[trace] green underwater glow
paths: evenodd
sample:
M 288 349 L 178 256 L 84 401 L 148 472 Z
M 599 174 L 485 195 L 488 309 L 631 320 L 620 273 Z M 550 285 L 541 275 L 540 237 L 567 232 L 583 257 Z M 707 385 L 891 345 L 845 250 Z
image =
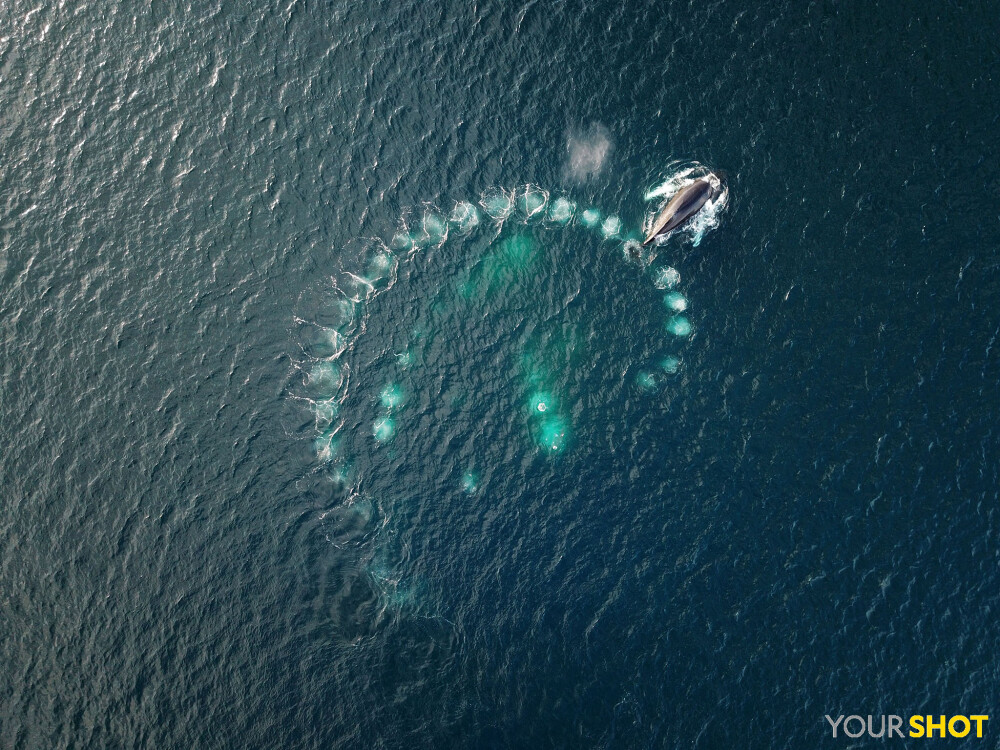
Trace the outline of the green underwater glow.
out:
M 692 329 L 691 323 L 684 315 L 676 315 L 668 320 L 666 326 L 668 331 L 674 335 L 679 337 L 683 337 L 689 335 Z
M 668 355 L 660 362 L 661 369 L 667 374 L 675 374 L 679 370 L 681 363 L 680 359 L 677 357 L 672 355 Z
M 649 391 L 655 390 L 658 386 L 658 382 L 655 374 L 647 371 L 642 371 L 637 375 L 636 380 L 637 384 L 644 390 Z
M 468 494 L 472 494 L 476 492 L 478 488 L 478 477 L 473 471 L 466 471 L 463 475 L 461 481 L 461 486 L 464 492 Z
M 395 436 L 396 430 L 396 424 L 394 419 L 388 416 L 381 416 L 376 419 L 373 424 L 373 434 L 376 440 L 381 443 L 389 442 Z
M 574 203 L 564 197 L 560 197 L 550 204 L 548 212 L 548 219 L 554 223 L 563 225 L 569 222 L 575 213 L 576 207 Z
M 390 383 L 383 387 L 379 397 L 382 406 L 389 410 L 393 410 L 402 406 L 406 400 L 406 393 L 400 385 Z
M 518 281 L 532 266 L 538 256 L 537 246 L 532 236 L 526 233 L 519 233 L 502 239 L 495 249 L 485 255 L 468 273 L 467 277 L 456 286 L 460 297 L 468 299 L 485 294 L 491 294 L 503 291 L 509 291 L 510 285 Z
M 688 303 L 684 295 L 679 292 L 671 291 L 664 296 L 664 303 L 669 309 L 675 312 L 683 312 L 688 308 Z
M 545 416 L 537 421 L 534 432 L 539 447 L 550 453 L 558 453 L 565 450 L 568 439 L 568 428 L 565 421 L 561 416 L 553 414 Z
M 529 400 L 529 410 L 531 414 L 540 414 L 552 410 L 554 406 L 554 400 L 550 394 L 543 392 L 539 392 L 532 394 Z

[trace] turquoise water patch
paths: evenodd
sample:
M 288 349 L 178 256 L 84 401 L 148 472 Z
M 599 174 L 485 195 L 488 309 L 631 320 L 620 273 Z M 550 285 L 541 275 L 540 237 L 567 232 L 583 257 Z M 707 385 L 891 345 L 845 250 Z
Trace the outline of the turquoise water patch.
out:
M 551 394 L 544 392 L 535 392 L 529 398 L 529 412 L 532 414 L 542 414 L 548 411 L 552 411 L 555 406 L 555 401 Z
M 391 441 L 395 435 L 396 431 L 396 424 L 394 419 L 388 416 L 381 416 L 376 419 L 373 424 L 373 435 L 378 442 L 383 443 Z
M 395 250 L 436 245 L 444 247 L 452 231 L 455 237 L 471 233 L 481 222 L 480 210 L 500 225 L 491 245 L 481 257 L 452 278 L 458 299 L 470 300 L 488 295 L 525 296 L 527 283 L 546 282 L 533 269 L 542 255 L 535 235 L 544 229 L 563 227 L 575 218 L 584 226 L 595 230 L 606 240 L 619 240 L 625 258 L 646 265 L 653 260 L 653 251 L 646 252 L 636 231 L 626 231 L 621 219 L 615 214 L 603 215 L 595 206 L 578 213 L 577 204 L 565 196 L 550 201 L 548 192 L 532 184 L 511 192 L 496 187 L 484 191 L 477 206 L 470 201 L 457 201 L 445 216 L 428 204 L 420 217 L 420 232 L 397 231 L 390 243 Z M 549 454 L 564 451 L 569 442 L 570 424 L 553 394 L 564 378 L 549 375 L 554 364 L 567 373 L 582 365 L 581 355 L 589 349 L 585 325 L 578 321 L 551 328 L 534 341 L 534 356 L 522 356 L 530 434 L 537 446 Z M 338 354 L 351 345 L 365 322 L 371 301 L 396 280 L 400 262 L 390 248 L 375 246 L 368 257 L 365 275 L 341 272 L 336 283 L 338 298 L 333 302 L 331 317 L 344 325 L 326 329 L 338 342 L 336 347 L 310 341 L 313 350 L 334 349 Z M 687 309 L 687 298 L 672 289 L 680 283 L 680 273 L 668 266 L 653 272 L 653 284 L 668 291 L 663 300 L 671 315 L 665 322 L 666 330 L 680 338 L 691 334 L 692 324 L 681 313 Z M 378 393 L 379 414 L 375 415 L 370 432 L 378 443 L 388 443 L 395 438 L 397 411 L 405 405 L 408 395 L 399 383 L 387 382 Z M 321 432 L 337 418 L 340 402 L 329 397 L 332 392 L 315 401 L 314 416 L 321 433 L 317 440 L 317 453 L 328 457 L 338 450 Z M 644 390 L 654 390 L 663 384 L 663 374 L 675 372 L 679 364 L 667 357 L 658 368 L 637 373 L 635 382 Z M 516 209 L 526 220 L 544 216 L 545 222 L 529 232 L 503 233 L 500 223 Z M 321 387 L 336 389 L 340 371 L 329 370 L 323 362 L 313 365 L 307 380 L 317 391 Z M 421 357 L 442 343 L 445 333 L 434 327 L 426 337 L 411 335 L 410 344 L 420 341 L 417 351 Z M 449 295 L 434 295 L 429 309 L 432 318 L 450 314 Z M 410 347 L 394 353 L 397 372 L 412 367 L 416 357 Z M 453 409 L 461 409 L 464 395 L 453 387 L 446 398 Z M 467 472 L 462 479 L 464 489 L 476 483 Z M 316 333 L 312 338 L 322 340 L 326 334 Z
M 461 277 L 457 285 L 458 294 L 462 297 L 467 298 L 509 289 L 511 284 L 515 282 L 529 270 L 538 255 L 536 243 L 531 235 L 524 233 L 509 236 L 501 240 L 493 251 L 484 256 L 475 267 Z
M 622 229 L 622 223 L 619 217 L 613 215 L 608 217 L 601 223 L 601 234 L 606 239 L 614 239 L 620 236 Z
M 382 250 L 374 254 L 370 260 L 368 270 L 366 275 L 370 281 L 374 283 L 382 280 L 388 277 L 394 269 L 396 262 L 395 256 L 387 250 Z
M 677 356 L 669 355 L 661 359 L 660 366 L 664 373 L 669 374 L 676 374 L 679 370 L 681 365 L 681 361 Z
M 535 186 L 527 186 L 519 201 L 519 208 L 526 218 L 531 219 L 542 212 L 546 204 L 548 197 L 546 192 Z
M 576 204 L 564 197 L 560 197 L 550 204 L 547 216 L 548 220 L 556 224 L 563 225 L 569 222 L 572 218 L 576 209 Z
M 480 204 L 489 216 L 495 220 L 502 220 L 507 218 L 513 210 L 513 201 L 510 195 L 506 192 L 498 188 L 490 188 L 481 197 Z
M 390 242 L 392 249 L 403 251 L 411 249 L 414 245 L 414 239 L 408 232 L 403 231 L 395 233 Z
M 684 316 L 678 315 L 669 319 L 666 324 L 667 330 L 675 336 L 682 337 L 689 335 L 692 329 L 691 322 Z
M 444 217 L 435 211 L 427 211 L 424 216 L 422 224 L 427 243 L 433 245 L 440 244 L 447 238 L 448 230 L 448 224 Z
M 401 386 L 397 384 L 387 384 L 382 390 L 380 394 L 380 402 L 385 409 L 392 410 L 397 409 L 404 405 L 406 400 L 406 396 L 405 392 Z
M 664 297 L 664 303 L 669 309 L 675 312 L 683 312 L 687 310 L 688 304 L 687 300 L 683 294 L 674 291 L 667 293 Z
M 654 373 L 647 371 L 642 371 L 637 374 L 636 381 L 640 388 L 647 391 L 651 391 L 657 389 L 658 383 L 656 376 Z
M 468 494 L 474 494 L 478 489 L 478 477 L 473 471 L 466 471 L 461 478 L 461 489 Z
M 560 453 L 565 450 L 568 440 L 568 427 L 565 420 L 560 416 L 555 414 L 547 415 L 536 421 L 533 432 L 540 448 L 549 453 Z
M 480 218 L 478 210 L 473 204 L 466 201 L 463 201 L 456 204 L 449 217 L 449 222 L 460 233 L 467 233 L 480 224 Z

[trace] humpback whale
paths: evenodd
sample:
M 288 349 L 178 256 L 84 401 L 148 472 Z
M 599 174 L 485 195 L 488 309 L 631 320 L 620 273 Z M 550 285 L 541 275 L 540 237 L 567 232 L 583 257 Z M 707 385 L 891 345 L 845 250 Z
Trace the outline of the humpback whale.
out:
M 657 216 L 642 245 L 647 245 L 659 235 L 674 229 L 681 225 L 701 209 L 706 202 L 715 198 L 721 192 L 706 178 L 700 178 L 677 192 L 669 201 Z

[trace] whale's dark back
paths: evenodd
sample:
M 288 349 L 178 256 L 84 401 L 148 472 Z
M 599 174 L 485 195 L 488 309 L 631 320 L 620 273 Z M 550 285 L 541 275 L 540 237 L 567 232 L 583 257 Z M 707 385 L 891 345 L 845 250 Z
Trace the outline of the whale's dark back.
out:
M 688 216 L 696 211 L 706 202 L 711 198 L 714 191 L 710 183 L 705 180 L 698 180 L 690 186 L 678 207 L 676 213 L 680 215 Z
M 661 231 L 668 231 L 678 226 L 699 210 L 702 206 L 717 193 L 711 184 L 705 180 L 699 180 L 686 188 L 684 193 L 675 210 L 673 217 Z

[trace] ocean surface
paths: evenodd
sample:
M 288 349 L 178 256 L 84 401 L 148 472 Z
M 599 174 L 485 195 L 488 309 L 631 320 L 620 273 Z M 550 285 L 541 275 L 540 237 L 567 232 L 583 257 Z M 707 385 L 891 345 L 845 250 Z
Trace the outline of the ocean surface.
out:
M 824 714 L 994 714 L 1000 702 L 1000 414 L 1000 16 L 994 3 L 676 2 L 116 2 L 46 3 L 11 0 L 0 14 L 0 748 L 837 748 Z M 646 249 L 635 240 L 672 188 L 712 171 L 727 191 L 691 226 Z M 855 746 L 938 746 L 944 741 L 859 739 Z M 1000 731 L 989 723 L 980 746 L 997 747 Z

